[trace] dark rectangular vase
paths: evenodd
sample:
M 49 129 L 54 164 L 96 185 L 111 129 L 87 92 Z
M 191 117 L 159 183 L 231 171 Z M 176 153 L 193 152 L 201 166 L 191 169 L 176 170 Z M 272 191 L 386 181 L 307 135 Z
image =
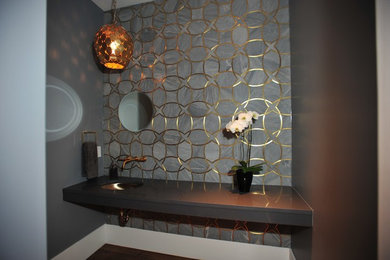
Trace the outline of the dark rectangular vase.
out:
M 252 172 L 248 172 L 244 173 L 243 170 L 240 169 L 236 171 L 238 189 L 240 193 L 246 193 L 250 191 L 250 189 L 252 182 L 253 178 L 253 174 Z

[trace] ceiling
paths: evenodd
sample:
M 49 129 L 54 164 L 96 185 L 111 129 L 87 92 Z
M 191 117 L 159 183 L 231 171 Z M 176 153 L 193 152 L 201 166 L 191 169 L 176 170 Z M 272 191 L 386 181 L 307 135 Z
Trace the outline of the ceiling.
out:
M 154 0 L 117 0 L 116 3 L 116 8 L 121 8 L 125 7 L 142 3 L 151 2 Z M 93 2 L 104 11 L 108 11 L 111 10 L 112 1 L 108 0 L 90 0 Z

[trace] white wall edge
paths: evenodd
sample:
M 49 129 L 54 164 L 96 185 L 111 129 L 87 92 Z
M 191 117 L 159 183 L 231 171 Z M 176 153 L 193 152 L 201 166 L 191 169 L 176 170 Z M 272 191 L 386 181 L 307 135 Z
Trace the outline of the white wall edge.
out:
M 296 260 L 291 249 L 271 246 L 258 245 L 219 240 L 209 239 L 145 230 L 126 227 L 121 227 L 114 225 L 105 224 L 100 227 L 52 259 L 55 260 L 76 259 L 85 259 L 91 255 L 105 243 L 114 245 L 134 248 L 154 252 L 198 259 L 216 260 L 236 259 L 277 260 Z

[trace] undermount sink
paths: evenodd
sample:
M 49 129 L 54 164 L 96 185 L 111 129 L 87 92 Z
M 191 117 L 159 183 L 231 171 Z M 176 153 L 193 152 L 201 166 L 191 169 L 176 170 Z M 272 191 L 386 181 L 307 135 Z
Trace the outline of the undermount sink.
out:
M 128 182 L 124 183 L 118 182 L 114 182 L 116 183 L 111 183 L 102 185 L 101 188 L 109 190 L 124 190 L 128 189 L 135 188 L 142 186 L 144 184 L 141 182 Z

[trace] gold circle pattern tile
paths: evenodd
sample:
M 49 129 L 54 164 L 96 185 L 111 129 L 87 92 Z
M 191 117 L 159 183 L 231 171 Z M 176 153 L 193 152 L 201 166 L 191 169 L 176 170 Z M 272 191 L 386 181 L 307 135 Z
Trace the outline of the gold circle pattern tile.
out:
M 147 156 L 147 163 L 139 162 L 126 166 L 123 175 L 147 178 L 161 178 L 194 181 L 205 181 L 228 182 L 232 181 L 227 172 L 238 161 L 239 141 L 226 139 L 222 134 L 222 129 L 233 116 L 242 111 L 256 110 L 260 115 L 253 128 L 252 163 L 265 162 L 264 171 L 253 179 L 255 184 L 291 185 L 291 126 L 290 67 L 288 12 L 288 2 L 280 0 L 159 0 L 152 2 L 121 9 L 118 16 L 123 27 L 127 29 L 134 39 L 134 58 L 123 72 L 105 74 L 104 99 L 104 166 L 107 171 L 112 162 L 125 155 Z M 119 121 L 117 103 L 130 91 L 145 92 L 153 102 L 155 113 L 152 121 L 147 128 L 138 132 L 130 132 L 123 128 Z

